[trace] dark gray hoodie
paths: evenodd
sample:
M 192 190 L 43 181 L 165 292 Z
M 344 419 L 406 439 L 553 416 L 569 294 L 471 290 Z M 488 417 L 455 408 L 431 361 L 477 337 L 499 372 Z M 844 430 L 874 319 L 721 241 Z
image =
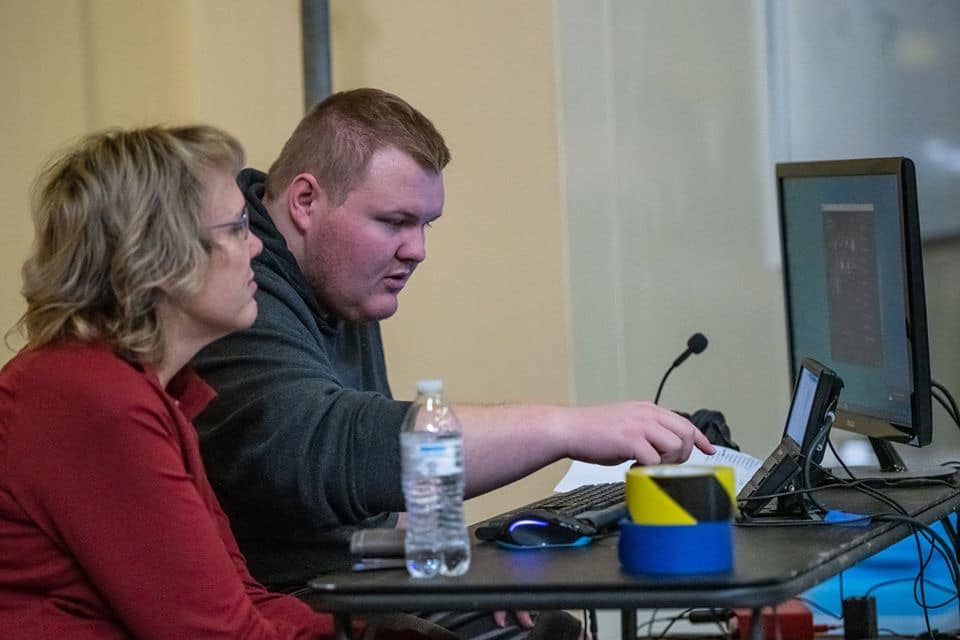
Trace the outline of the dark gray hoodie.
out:
M 288 247 L 261 203 L 265 174 L 246 168 L 237 179 L 249 205 L 252 230 L 263 240 L 264 250 L 253 262 L 257 285 L 258 318 L 252 328 L 225 337 L 200 352 L 192 364 L 217 391 L 219 396 L 196 421 L 207 472 L 255 578 L 272 588 L 300 584 L 324 570 L 343 567 L 349 560 L 347 545 L 351 533 L 359 527 L 392 526 L 395 518 L 388 513 L 404 509 L 400 478 L 399 429 L 408 404 L 391 399 L 378 322 L 350 323 L 320 307 Z

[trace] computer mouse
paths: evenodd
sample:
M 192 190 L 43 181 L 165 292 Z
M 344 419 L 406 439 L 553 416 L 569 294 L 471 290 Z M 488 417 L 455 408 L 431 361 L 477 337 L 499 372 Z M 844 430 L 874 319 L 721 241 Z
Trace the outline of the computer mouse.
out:
M 514 513 L 502 523 L 495 539 L 502 547 L 527 549 L 538 548 L 582 546 L 589 543 L 597 530 L 591 525 L 572 517 L 566 517 L 553 511 L 533 509 Z

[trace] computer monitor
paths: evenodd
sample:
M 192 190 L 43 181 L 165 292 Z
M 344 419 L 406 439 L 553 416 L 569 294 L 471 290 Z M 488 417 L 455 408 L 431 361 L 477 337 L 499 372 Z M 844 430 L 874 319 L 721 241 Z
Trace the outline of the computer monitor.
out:
M 809 356 L 834 370 L 845 382 L 833 426 L 868 436 L 884 472 L 907 470 L 890 441 L 921 447 L 932 440 L 932 403 L 923 274 L 914 164 L 907 157 L 888 158 L 782 163 L 776 166 L 789 350 L 791 372 L 796 372 L 802 359 Z

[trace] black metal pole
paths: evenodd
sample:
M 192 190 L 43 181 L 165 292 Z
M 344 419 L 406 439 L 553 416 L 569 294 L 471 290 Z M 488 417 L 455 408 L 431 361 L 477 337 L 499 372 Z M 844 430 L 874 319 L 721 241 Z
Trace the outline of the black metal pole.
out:
M 330 95 L 332 89 L 329 20 L 329 6 L 327 0 L 301 0 L 301 10 L 305 111 L 309 111 L 314 104 Z

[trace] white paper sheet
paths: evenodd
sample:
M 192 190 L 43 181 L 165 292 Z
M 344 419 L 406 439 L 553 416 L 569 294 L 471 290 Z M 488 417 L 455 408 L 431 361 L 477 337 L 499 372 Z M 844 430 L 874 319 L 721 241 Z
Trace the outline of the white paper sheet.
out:
M 763 462 L 751 455 L 728 448 L 717 446 L 717 452 L 709 456 L 695 449 L 685 464 L 713 466 L 729 465 L 735 469 L 736 492 L 739 492 Z M 629 462 L 614 466 L 606 466 L 574 461 L 569 470 L 556 486 L 554 490 L 558 492 L 569 491 L 585 484 L 591 484 L 624 481 L 626 472 L 633 463 Z

